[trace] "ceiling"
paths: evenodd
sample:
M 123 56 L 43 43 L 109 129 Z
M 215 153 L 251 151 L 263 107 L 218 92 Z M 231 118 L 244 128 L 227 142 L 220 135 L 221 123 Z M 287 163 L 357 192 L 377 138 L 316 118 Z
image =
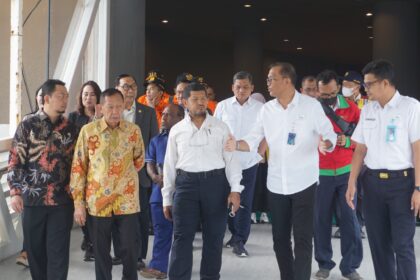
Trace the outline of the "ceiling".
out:
M 236 23 L 239 17 L 245 17 L 255 21 L 256 26 L 260 29 L 263 47 L 265 52 L 278 52 L 296 55 L 302 54 L 309 57 L 347 64 L 362 64 L 371 59 L 372 53 L 372 43 L 373 29 L 367 28 L 372 25 L 372 17 L 366 17 L 366 12 L 372 12 L 374 5 L 381 0 L 248 0 L 217 0 L 209 1 L 187 0 L 154 0 L 146 2 L 146 28 L 162 28 L 168 31 L 181 34 L 201 37 L 233 44 Z M 264 23 L 259 20 L 263 17 L 268 18 Z M 162 23 L 162 19 L 168 19 L 167 25 Z M 251 8 L 245 8 L 243 4 L 250 4 Z M 296 50 L 299 46 L 303 50 Z M 283 41 L 288 38 L 288 42 Z

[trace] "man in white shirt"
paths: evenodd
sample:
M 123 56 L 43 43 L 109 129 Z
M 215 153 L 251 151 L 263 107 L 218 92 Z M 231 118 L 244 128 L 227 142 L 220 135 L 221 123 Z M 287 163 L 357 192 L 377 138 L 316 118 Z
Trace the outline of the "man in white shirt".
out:
M 319 96 L 316 79 L 315 77 L 310 75 L 311 76 L 306 76 L 302 78 L 301 87 L 301 93 L 311 97 L 316 98 Z
M 295 90 L 296 74 L 294 67 L 288 63 L 277 62 L 271 65 L 267 80 L 268 91 L 275 99 L 268 102 L 261 109 L 257 119 L 257 123 L 249 135 L 237 142 L 231 136 L 226 145 L 226 150 L 256 151 L 259 143 L 265 137 L 269 150 L 267 186 L 269 191 L 269 204 L 272 215 L 272 229 L 275 252 L 282 279 L 306 280 L 310 279 L 311 272 L 312 252 L 313 220 L 314 194 L 319 175 L 319 165 L 318 146 L 322 153 L 329 152 L 334 149 L 337 137 L 329 120 L 326 116 L 319 102 L 315 99 L 300 94 Z M 291 245 L 291 234 L 292 226 L 294 237 L 294 254 Z
M 374 266 L 376 279 L 417 279 L 415 253 L 414 248 L 415 222 L 416 216 L 420 216 L 420 104 L 416 99 L 402 95 L 396 90 L 393 65 L 387 61 L 381 59 L 368 63 L 363 70 L 364 80 L 364 85 L 370 100 L 362 110 L 359 123 L 352 137 L 357 144 L 353 157 L 351 170 L 346 197 L 348 205 L 354 210 L 353 200 L 356 192 L 356 182 L 364 161 L 368 169 L 363 175 L 365 223 Z
M 172 245 L 168 276 L 172 280 L 191 280 L 192 262 L 192 245 L 197 227 L 200 223 L 202 224 L 203 240 L 202 258 L 200 272 L 200 279 L 220 279 L 221 260 L 223 240 L 227 219 L 227 208 L 229 204 L 233 215 L 240 206 L 240 193 L 244 187 L 239 184 L 242 178 L 240 163 L 235 154 L 224 150 L 224 146 L 230 134 L 228 126 L 221 121 L 207 114 L 207 94 L 204 86 L 197 83 L 192 83 L 185 88 L 183 95 L 184 107 L 188 109 L 188 115 L 171 129 L 168 139 L 167 149 L 164 164 L 164 185 L 162 189 L 163 204 L 165 218 L 173 220 L 174 241 Z
M 249 133 L 256 123 L 256 117 L 264 104 L 250 97 L 254 88 L 252 75 L 244 70 L 234 74 L 232 88 L 234 96 L 220 102 L 217 106 L 213 116 L 225 122 L 236 139 L 241 139 Z M 254 194 L 256 174 L 259 161 L 263 158 L 256 152 L 235 152 L 240 159 L 242 170 L 242 179 L 241 184 L 245 187 L 241 194 L 241 207 L 236 215 L 228 218 L 228 226 L 232 235 L 231 239 L 227 242 L 226 247 L 233 247 L 233 253 L 240 257 L 248 257 L 248 252 L 244 246 L 248 239 L 250 232 L 252 206 Z

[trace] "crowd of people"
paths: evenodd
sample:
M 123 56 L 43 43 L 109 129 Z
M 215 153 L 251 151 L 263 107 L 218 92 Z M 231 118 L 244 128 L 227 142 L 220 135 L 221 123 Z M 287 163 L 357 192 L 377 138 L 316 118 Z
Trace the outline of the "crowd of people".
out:
M 332 70 L 325 70 L 315 76 L 302 77 L 300 90 L 296 89 L 297 73 L 291 63 L 279 62 L 270 65 L 267 78 L 267 88 L 272 99 L 266 102 L 263 95 L 255 92 L 252 74 L 246 71 L 235 72 L 232 81 L 232 97 L 216 103 L 214 91 L 203 79 L 186 72 L 178 75 L 171 95 L 163 75 L 157 71 L 150 71 L 144 81 L 145 93 L 139 96 L 139 86 L 133 74 L 120 74 L 112 87 L 102 91 L 94 80 L 84 83 L 77 95 L 77 109 L 65 117 L 69 96 L 64 82 L 52 79 L 45 81 L 36 93 L 37 109 L 20 122 L 12 142 L 7 179 L 10 187 L 11 207 L 22 215 L 24 238 L 23 249 L 17 261 L 29 267 L 33 280 L 67 280 L 71 229 L 75 221 L 83 230 L 82 248 L 85 261 L 94 261 L 96 280 L 112 280 L 112 266 L 122 264 L 122 279 L 134 280 L 139 278 L 185 280 L 192 278 L 193 241 L 197 231 L 201 231 L 203 239 L 200 279 L 220 279 L 223 247 L 231 248 L 235 255 L 244 259 L 253 254 L 245 248 L 254 222 L 272 222 L 273 247 L 282 280 L 306 280 L 312 277 L 312 255 L 318 264 L 314 279 L 328 279 L 336 264 L 332 259 L 332 228 L 334 221 L 340 228 L 334 235 L 341 238 L 341 258 L 339 269 L 344 279 L 363 279 L 357 270 L 363 261 L 362 239 L 367 233 L 376 279 L 393 280 L 417 279 L 414 239 L 416 219 L 420 214 L 420 103 L 415 99 L 398 93 L 393 65 L 384 59 L 367 63 L 361 73 L 351 70 L 340 76 Z M 149 235 L 154 235 L 150 261 L 146 264 Z M 231 236 L 227 243 L 222 243 L 227 227 Z

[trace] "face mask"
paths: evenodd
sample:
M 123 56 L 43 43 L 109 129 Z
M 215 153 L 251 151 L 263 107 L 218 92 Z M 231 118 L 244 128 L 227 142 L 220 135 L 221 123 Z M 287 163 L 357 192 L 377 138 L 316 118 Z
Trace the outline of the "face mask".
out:
M 348 97 L 352 96 L 353 92 L 352 93 L 353 89 L 352 88 L 342 87 L 342 92 L 343 96 Z
M 320 98 L 320 102 L 328 106 L 334 106 L 336 104 L 337 100 L 337 96 L 333 96 L 335 97 L 327 98 Z

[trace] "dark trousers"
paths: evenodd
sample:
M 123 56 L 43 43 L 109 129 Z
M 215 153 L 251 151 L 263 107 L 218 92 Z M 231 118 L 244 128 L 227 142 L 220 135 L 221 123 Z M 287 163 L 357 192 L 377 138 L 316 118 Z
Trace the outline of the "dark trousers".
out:
M 74 209 L 72 204 L 67 205 L 28 207 L 24 207 L 23 228 L 25 238 L 25 242 L 32 279 L 37 280 L 63 280 L 67 279 L 69 260 L 70 234 L 73 222 L 73 213 Z
M 275 254 L 280 271 L 281 279 L 294 280 L 309 280 L 311 275 L 312 250 L 313 220 L 314 197 L 316 184 L 314 184 L 302 191 L 291 195 L 284 195 L 273 193 L 269 191 L 269 204 L 272 215 L 272 230 Z M 291 240 L 291 233 L 292 227 L 294 238 L 294 251 L 292 251 Z
M 242 175 L 241 185 L 243 185 L 244 189 L 241 193 L 241 204 L 242 208 L 239 209 L 234 217 L 228 217 L 228 227 L 232 235 L 234 243 L 242 242 L 244 245 L 247 241 L 250 233 L 251 223 L 251 218 L 252 206 L 254 195 L 256 174 L 258 166 L 258 164 L 245 170 L 243 170 Z
M 363 250 L 360 232 L 360 227 L 356 215 L 356 211 L 351 209 L 347 204 L 345 196 L 349 177 L 349 173 L 336 176 L 319 176 L 319 184 L 316 189 L 314 215 L 314 232 L 315 258 L 320 268 L 330 270 L 334 268 L 336 264 L 332 259 L 333 254 L 331 242 L 332 218 L 334 206 L 334 202 L 337 201 L 341 215 L 340 227 L 341 237 L 340 242 L 342 259 L 340 265 L 340 270 L 343 275 L 347 275 L 355 271 L 360 265 L 363 258 Z M 358 200 L 355 197 L 354 204 Z
M 267 176 L 268 166 L 267 162 L 263 163 L 259 163 L 257 170 L 255 186 L 253 205 L 253 212 L 258 212 L 256 211 L 264 212 L 268 212 L 268 204 L 267 200 L 268 200 L 267 186 L 266 181 L 267 183 Z
M 364 175 L 363 182 L 365 198 L 364 209 L 366 228 L 373 261 L 375 271 L 376 279 L 387 280 L 409 280 L 417 279 L 416 274 L 416 262 L 414 250 L 415 218 L 413 212 L 410 208 L 411 199 L 414 188 L 414 176 L 412 170 L 409 173 L 410 176 L 386 179 L 381 179 L 377 176 L 370 174 L 369 170 Z
M 162 272 L 167 273 L 169 260 L 169 255 L 171 247 L 172 242 L 173 226 L 171 221 L 167 220 L 164 216 L 162 203 L 151 203 L 151 208 L 152 218 L 154 230 L 154 235 L 153 254 L 152 259 L 149 264 L 149 267 L 156 269 Z
M 149 189 L 151 188 L 146 188 L 140 187 L 139 190 L 140 201 L 140 205 L 141 209 L 138 215 L 138 221 L 137 221 L 139 229 L 138 234 L 139 234 L 138 238 L 139 244 L 138 242 L 139 248 L 139 260 L 146 258 L 148 249 L 149 230 L 150 218 L 150 214 L 149 207 L 150 209 L 149 198 Z M 112 229 L 112 239 L 114 251 L 114 256 L 120 258 L 121 258 L 120 249 L 121 244 L 120 243 L 120 239 L 118 231 L 114 226 Z
M 112 280 L 112 262 L 110 254 L 111 246 L 111 234 L 113 226 L 118 233 L 119 239 L 119 251 L 123 267 L 123 279 L 132 280 L 137 280 L 138 236 L 138 213 L 125 215 L 114 215 L 111 217 L 98 217 L 90 216 L 91 223 L 89 228 L 92 238 L 95 257 L 95 272 L 97 280 Z
M 179 172 L 176 181 L 176 189 L 173 202 L 172 210 L 174 230 L 174 240 L 170 257 L 169 274 L 169 280 L 190 280 L 191 276 L 193 255 L 192 250 L 192 246 L 198 224 L 201 222 L 202 226 L 202 234 L 203 240 L 202 257 L 200 271 L 200 279 L 205 280 L 215 280 L 220 279 L 220 273 L 222 257 L 223 239 L 227 221 L 227 199 L 229 188 L 224 169 L 220 169 L 207 172 L 193 173 Z

